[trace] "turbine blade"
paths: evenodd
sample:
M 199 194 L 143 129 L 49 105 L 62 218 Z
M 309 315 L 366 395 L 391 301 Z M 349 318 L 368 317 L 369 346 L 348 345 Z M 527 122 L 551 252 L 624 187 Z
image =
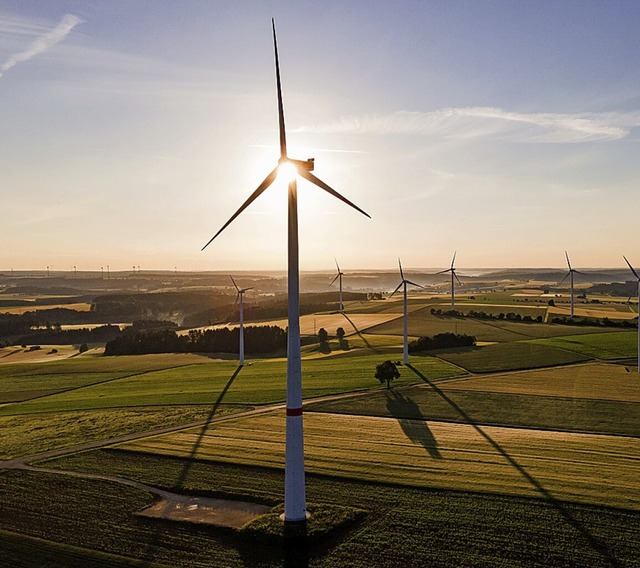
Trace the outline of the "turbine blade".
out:
M 454 254 L 452 259 L 451 268 L 452 269 L 454 268 L 454 264 L 457 252 L 458 251 L 454 251 Z
M 404 282 L 404 278 L 403 271 L 401 263 L 400 258 L 398 258 L 399 265 L 399 269 L 401 277 L 401 278 Z
M 405 282 L 412 285 L 420 288 L 424 288 L 425 287 L 409 280 L 405 280 Z
M 366 217 L 371 218 L 366 212 L 344 197 L 321 180 L 314 175 L 309 171 L 299 167 L 298 171 L 299 175 L 306 179 L 315 185 L 323 189 L 332 195 L 358 211 L 366 216 Z
M 235 281 L 231 275 L 230 277 L 235 288 L 239 293 L 240 291 L 240 290 L 237 285 Z
M 571 271 L 572 269 L 569 258 L 567 251 L 565 249 L 565 253 L 568 266 Z
M 281 159 L 286 159 L 287 155 L 286 148 L 286 140 L 285 125 L 283 105 L 280 73 L 275 24 L 273 17 L 272 19 L 272 23 L 274 46 L 275 63 L 276 71 L 277 95 L 278 105 L 279 127 L 280 146 L 281 154 Z
M 405 281 L 401 281 L 399 285 L 397 287 L 392 293 L 390 296 L 391 297 L 403 286 L 404 282 Z
M 571 273 L 569 271 L 564 277 L 557 285 L 559 285 L 563 283 Z
M 640 279 L 640 277 L 636 271 L 625 256 L 623 254 L 623 257 L 630 269 L 634 275 L 639 281 Z
M 462 285 L 462 283 L 455 272 L 454 270 L 453 273 L 453 274 L 457 282 L 461 285 Z
M 338 279 L 340 275 L 339 273 L 331 282 L 329 285 L 329 287 L 333 285 Z
M 244 294 L 246 291 L 254 289 L 254 287 L 250 287 L 246 288 L 239 290 L 239 292 Z
M 203 250 L 233 221 L 263 192 L 271 185 L 276 178 L 278 169 L 277 166 L 264 180 L 259 186 L 244 203 L 213 237 L 200 249 Z
M 335 261 L 338 273 L 339 276 L 341 273 L 338 263 L 336 258 L 334 256 L 334 261 Z
M 451 271 L 451 269 L 448 269 L 440 271 L 434 274 L 438 275 L 436 274 L 441 274 L 446 273 Z

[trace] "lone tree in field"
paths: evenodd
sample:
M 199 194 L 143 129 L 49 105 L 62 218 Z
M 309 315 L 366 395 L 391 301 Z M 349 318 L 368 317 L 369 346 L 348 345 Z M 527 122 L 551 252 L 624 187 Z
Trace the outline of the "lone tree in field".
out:
M 395 364 L 388 360 L 376 366 L 375 378 L 377 378 L 381 384 L 386 383 L 389 390 L 391 381 L 396 379 L 400 377 L 400 374 Z
M 319 343 L 327 342 L 328 340 L 328 332 L 323 328 L 319 328 L 317 336 Z
M 344 339 L 345 333 L 345 331 L 342 327 L 338 327 L 336 330 L 336 335 L 340 342 Z

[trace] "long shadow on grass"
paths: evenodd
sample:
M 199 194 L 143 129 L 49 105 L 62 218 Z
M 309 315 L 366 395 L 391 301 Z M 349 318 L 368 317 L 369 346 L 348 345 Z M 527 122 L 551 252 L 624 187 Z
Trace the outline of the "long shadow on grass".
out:
M 197 461 L 195 457 L 204 439 L 207 430 L 209 426 L 209 422 L 214 416 L 229 389 L 240 372 L 242 365 L 239 365 L 230 378 L 220 393 L 217 399 L 213 405 L 205 423 L 203 424 L 189 455 L 185 460 L 185 465 L 175 484 L 175 489 L 179 490 L 183 489 L 189 473 L 192 467 Z
M 395 391 L 386 395 L 386 406 L 391 415 L 397 419 L 405 435 L 412 441 L 421 444 L 434 459 L 442 459 L 437 442 L 427 424 L 426 418 L 421 412 L 415 401 L 409 397 L 403 396 L 403 394 Z
M 443 391 L 427 378 L 417 369 L 410 364 L 406 366 L 426 383 L 456 411 L 470 425 L 500 454 L 543 496 L 545 500 L 551 504 L 577 532 L 581 534 L 591 547 L 605 558 L 611 566 L 618 567 L 623 565 L 614 557 L 606 546 L 600 542 L 564 507 L 562 502 L 558 500 L 536 479 L 520 464 L 497 442 L 488 434 L 484 431 L 480 425 Z
M 361 332 L 356 326 L 354 322 L 350 319 L 344 311 L 340 312 L 343 316 L 349 323 L 353 328 L 358 336 L 365 344 L 368 349 L 370 349 L 376 353 L 380 353 L 380 350 L 377 349 L 370 344 Z

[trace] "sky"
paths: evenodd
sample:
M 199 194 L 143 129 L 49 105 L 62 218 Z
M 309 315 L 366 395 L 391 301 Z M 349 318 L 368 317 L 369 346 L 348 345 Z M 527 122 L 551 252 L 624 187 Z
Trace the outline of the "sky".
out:
M 287 268 L 286 186 L 278 180 L 233 222 L 207 249 L 200 250 L 278 163 L 278 125 L 271 18 L 276 19 L 289 157 L 316 160 L 314 174 L 372 216 L 367 218 L 303 179 L 298 183 L 301 269 L 334 269 L 336 258 L 342 270 L 394 268 L 400 257 L 405 268 L 446 268 L 457 250 L 456 267 L 564 267 L 566 249 L 575 268 L 625 266 L 622 254 L 640 266 L 640 39 L 640 2 L 615 0 L 333 1 L 101 0 L 3 0 L 0 15 L 0 270 L 74 270 L 126 269 L 213 270 L 278 270 Z

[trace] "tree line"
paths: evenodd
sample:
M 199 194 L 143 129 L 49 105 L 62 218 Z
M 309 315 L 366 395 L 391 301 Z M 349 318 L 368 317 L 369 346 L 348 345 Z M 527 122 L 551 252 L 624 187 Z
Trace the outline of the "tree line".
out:
M 190 330 L 187 334 L 179 335 L 174 331 L 169 329 L 150 331 L 142 331 L 126 330 L 117 337 L 108 342 L 105 347 L 105 355 L 129 355 L 136 354 L 197 352 L 202 353 L 239 353 L 239 329 L 222 328 L 215 330 Z M 287 345 L 287 332 L 278 326 L 250 326 L 244 328 L 244 345 L 246 354 L 266 354 L 285 353 Z

